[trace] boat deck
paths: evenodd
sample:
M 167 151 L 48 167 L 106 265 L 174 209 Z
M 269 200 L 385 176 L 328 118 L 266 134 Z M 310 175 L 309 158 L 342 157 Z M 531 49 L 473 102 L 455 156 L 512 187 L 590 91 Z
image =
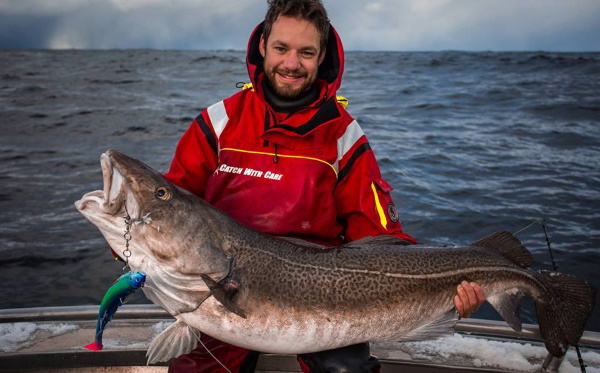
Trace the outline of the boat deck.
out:
M 65 373 L 69 372 L 136 373 L 167 373 L 166 364 L 147 366 L 145 354 L 150 341 L 173 321 L 167 313 L 153 305 L 125 305 L 118 312 L 105 331 L 103 351 L 91 351 L 84 348 L 94 337 L 98 308 L 94 306 L 0 310 L 0 372 L 38 372 Z M 557 371 L 558 359 L 549 360 L 536 325 L 525 324 L 522 332 L 516 332 L 503 322 L 486 320 L 466 319 L 457 323 L 455 336 L 448 339 L 431 342 L 391 343 L 372 343 L 372 353 L 381 360 L 383 373 L 401 372 L 406 373 L 461 372 L 469 371 L 486 372 Z M 296 357 L 291 355 L 262 354 L 259 361 L 257 371 L 266 373 L 285 372 L 300 372 Z M 600 333 L 586 331 L 579 344 L 589 372 L 600 372 Z M 572 347 L 562 363 L 561 371 L 581 371 Z

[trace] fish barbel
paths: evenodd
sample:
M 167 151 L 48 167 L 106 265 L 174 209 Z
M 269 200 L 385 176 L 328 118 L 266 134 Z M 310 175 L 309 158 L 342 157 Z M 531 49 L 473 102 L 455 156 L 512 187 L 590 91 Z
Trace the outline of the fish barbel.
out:
M 464 247 L 405 246 L 403 241 L 387 236 L 366 238 L 333 248 L 266 235 L 245 227 L 194 195 L 174 185 L 144 163 L 111 149 L 101 156 L 104 184 L 103 190 L 88 193 L 75 203 L 79 211 L 98 228 L 113 248 L 123 247 L 124 215 L 128 212 L 136 223 L 131 226 L 129 267 L 147 274 L 147 285 L 142 290 L 150 300 L 174 316 L 176 321 L 152 342 L 147 354 L 150 363 L 167 360 L 188 352 L 197 346 L 198 331 L 235 345 L 262 352 L 300 354 L 326 350 L 364 342 L 409 341 L 438 338 L 452 333 L 458 316 L 453 304 L 456 286 L 464 280 L 476 282 L 485 290 L 487 300 L 514 329 L 521 330 L 520 305 L 525 293 L 535 300 L 538 323 L 547 349 L 555 356 L 562 356 L 570 345 L 576 344 L 583 332 L 594 305 L 595 290 L 583 280 L 554 272 L 529 270 L 534 258 L 510 232 L 498 232 Z

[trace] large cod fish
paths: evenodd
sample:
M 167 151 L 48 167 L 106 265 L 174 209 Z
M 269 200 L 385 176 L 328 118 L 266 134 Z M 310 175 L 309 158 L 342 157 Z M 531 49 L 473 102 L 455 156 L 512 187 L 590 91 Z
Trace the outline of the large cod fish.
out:
M 232 344 L 262 352 L 299 354 L 325 350 L 363 342 L 410 341 L 437 338 L 451 333 L 458 317 L 453 305 L 456 287 L 462 280 L 473 281 L 482 286 L 488 300 L 513 329 L 521 330 L 520 305 L 524 294 L 532 296 L 535 302 L 540 330 L 548 351 L 558 358 L 580 339 L 594 305 L 595 290 L 583 280 L 553 272 L 535 272 L 527 268 L 533 261 L 532 256 L 511 233 L 499 232 L 464 247 L 404 246 L 402 241 L 389 237 L 366 238 L 340 247 L 326 249 L 317 245 L 274 237 L 246 228 L 196 196 L 174 185 L 143 163 L 111 149 L 101 155 L 104 189 L 88 193 L 75 203 L 78 210 L 100 230 L 110 245 L 130 266 L 132 271 L 143 271 L 147 274 L 144 293 L 150 300 L 174 316 L 176 321 L 152 341 L 147 354 L 149 363 L 164 361 L 188 352 L 197 346 L 200 331 Z M 129 252 L 124 253 L 126 228 L 130 229 Z

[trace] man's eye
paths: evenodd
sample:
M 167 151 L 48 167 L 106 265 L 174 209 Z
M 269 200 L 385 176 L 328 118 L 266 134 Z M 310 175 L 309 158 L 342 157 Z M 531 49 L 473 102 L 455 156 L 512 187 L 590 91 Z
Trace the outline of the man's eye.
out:
M 285 52 L 285 48 L 281 47 L 274 47 L 274 49 L 278 52 L 282 53 Z

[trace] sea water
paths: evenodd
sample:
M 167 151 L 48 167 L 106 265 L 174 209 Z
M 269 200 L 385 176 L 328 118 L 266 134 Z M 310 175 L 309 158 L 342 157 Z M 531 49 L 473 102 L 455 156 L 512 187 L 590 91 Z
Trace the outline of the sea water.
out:
M 347 52 L 343 83 L 339 93 L 349 99 L 348 111 L 358 120 L 370 141 L 385 179 L 395 188 L 392 192 L 405 230 L 422 243 L 461 246 L 500 229 L 516 232 L 536 221 L 545 219 L 556 265 L 561 272 L 581 276 L 600 288 L 600 53 L 382 52 Z M 103 236 L 77 212 L 72 203 L 88 192 L 103 188 L 98 156 L 108 148 L 115 148 L 146 163 L 161 172 L 167 172 L 178 139 L 202 109 L 238 91 L 237 82 L 248 82 L 244 51 L 171 51 L 147 50 L 83 51 L 3 50 L 0 59 L 0 308 L 97 304 L 108 286 L 120 275 L 122 264 L 114 262 Z M 541 224 L 535 224 L 517 235 L 535 255 L 535 269 L 553 269 Z M 587 327 L 600 332 L 600 311 L 598 306 Z M 498 319 L 498 315 L 486 305 L 474 317 Z M 523 322 L 536 323 L 532 306 L 524 308 Z M 131 298 L 131 303 L 147 302 L 141 293 Z

